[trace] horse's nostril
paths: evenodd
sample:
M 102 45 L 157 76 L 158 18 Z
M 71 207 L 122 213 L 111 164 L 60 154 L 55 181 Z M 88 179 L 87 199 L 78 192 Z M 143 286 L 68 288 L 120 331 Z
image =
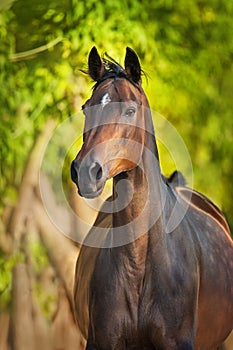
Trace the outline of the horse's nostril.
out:
M 102 169 L 102 168 L 100 165 L 98 172 L 97 170 L 96 179 L 99 180 L 102 178 L 102 172 L 103 174 Z
M 75 161 L 73 161 L 71 165 L 71 178 L 73 182 L 77 183 L 78 177 L 78 173 L 75 163 Z
M 99 181 L 102 177 L 103 173 L 101 165 L 97 162 L 95 162 L 90 168 L 89 172 L 90 174 L 91 179 L 95 181 Z

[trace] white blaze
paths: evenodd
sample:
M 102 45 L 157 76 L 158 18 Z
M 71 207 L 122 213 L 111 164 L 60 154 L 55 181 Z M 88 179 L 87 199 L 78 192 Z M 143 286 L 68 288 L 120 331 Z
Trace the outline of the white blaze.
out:
M 109 103 L 110 101 L 111 103 L 111 100 L 108 93 L 107 93 L 104 95 L 103 96 L 101 100 L 101 103 L 102 107 L 103 107 Z

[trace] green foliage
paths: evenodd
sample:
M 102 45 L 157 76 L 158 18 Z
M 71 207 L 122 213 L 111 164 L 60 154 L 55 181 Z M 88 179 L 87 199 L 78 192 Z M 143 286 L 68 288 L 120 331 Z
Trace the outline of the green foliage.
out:
M 45 288 L 44 287 L 40 282 L 36 282 L 33 286 L 33 294 L 35 298 L 35 299 L 40 307 L 40 309 L 45 317 L 49 320 L 51 320 L 54 314 L 57 304 L 57 300 L 58 296 L 56 295 L 55 290 L 50 291 L 49 289 Z
M 49 262 L 48 259 L 47 254 L 43 245 L 40 241 L 36 241 L 32 243 L 30 247 L 30 253 L 32 254 L 32 258 L 33 270 L 36 272 L 34 273 L 40 274 L 45 268 L 49 266 Z
M 9 307 L 11 298 L 12 276 L 12 270 L 15 265 L 19 262 L 23 262 L 24 261 L 24 257 L 22 253 L 18 253 L 10 258 L 5 255 L 0 251 L 0 276 L 1 274 L 0 283 L 0 311 L 8 307 Z
M 30 245 L 29 249 L 31 258 L 32 266 L 36 281 L 33 285 L 33 294 L 37 302 L 40 307 L 40 309 L 47 318 L 51 319 L 55 309 L 57 300 L 57 296 L 55 274 L 50 265 L 46 251 L 41 241 L 36 240 Z M 45 286 L 49 286 L 50 288 L 45 288 Z M 51 284 L 54 287 L 51 289 Z

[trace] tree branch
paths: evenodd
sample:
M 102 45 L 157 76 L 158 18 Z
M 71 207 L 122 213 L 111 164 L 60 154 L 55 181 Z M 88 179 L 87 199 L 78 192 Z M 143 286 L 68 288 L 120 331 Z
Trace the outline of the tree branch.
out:
M 18 61 L 26 59 L 30 59 L 32 58 L 39 53 L 46 51 L 53 47 L 59 43 L 63 40 L 63 37 L 59 37 L 55 39 L 46 44 L 41 46 L 34 49 L 29 50 L 13 54 L 9 56 L 9 60 L 15 62 L 13 61 Z
M 45 125 L 43 131 L 39 136 L 35 145 L 29 157 L 22 181 L 20 187 L 18 200 L 9 224 L 8 230 L 14 239 L 15 248 L 17 249 L 19 244 L 22 233 L 24 229 L 24 223 L 31 208 L 32 201 L 34 188 L 38 185 L 39 170 L 40 168 L 41 154 L 43 153 L 44 147 L 51 135 L 57 123 L 53 120 L 49 120 Z

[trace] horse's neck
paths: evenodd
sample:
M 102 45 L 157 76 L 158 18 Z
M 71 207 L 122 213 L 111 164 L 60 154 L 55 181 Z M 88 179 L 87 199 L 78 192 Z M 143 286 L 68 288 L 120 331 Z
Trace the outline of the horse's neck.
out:
M 113 227 L 121 227 L 123 234 L 132 237 L 131 244 L 121 250 L 130 250 L 131 258 L 140 260 L 142 255 L 145 255 L 145 250 L 147 246 L 151 229 L 156 225 L 159 229 L 158 230 L 162 235 L 161 225 L 163 225 L 163 218 L 162 211 L 164 203 L 165 195 L 164 185 L 161 174 L 158 156 L 157 148 L 153 132 L 147 134 L 141 161 L 139 165 L 130 171 L 121 174 L 114 178 L 113 183 L 113 195 L 115 206 L 113 216 Z M 159 239 L 158 235 L 155 239 Z

